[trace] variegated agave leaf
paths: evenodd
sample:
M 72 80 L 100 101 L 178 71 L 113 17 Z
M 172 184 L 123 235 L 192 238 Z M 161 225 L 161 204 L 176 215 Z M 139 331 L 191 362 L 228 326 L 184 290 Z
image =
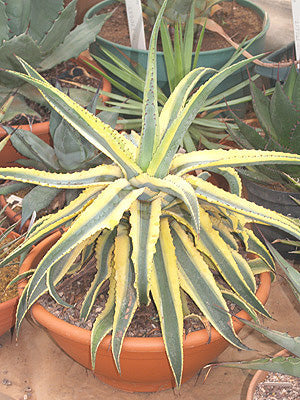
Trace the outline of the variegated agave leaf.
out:
M 0 168 L 0 177 L 48 187 L 65 188 L 80 188 L 83 192 L 65 208 L 35 223 L 23 245 L 0 264 L 12 258 L 41 237 L 62 224 L 68 222 L 68 229 L 39 263 L 20 300 L 17 317 L 17 331 L 28 308 L 47 290 L 60 302 L 55 292 L 56 277 L 61 278 L 65 271 L 63 264 L 87 243 L 95 241 L 95 248 L 97 273 L 85 298 L 81 315 L 87 317 L 103 282 L 109 279 L 110 285 L 106 306 L 97 318 L 92 331 L 91 356 L 94 366 L 97 348 L 104 336 L 112 330 L 112 352 L 119 372 L 121 348 L 128 326 L 137 307 L 142 304 L 148 304 L 152 297 L 158 311 L 165 348 L 177 385 L 181 384 L 183 365 L 183 319 L 188 313 L 184 296 L 189 295 L 201 311 L 203 319 L 213 326 L 231 343 L 240 348 L 246 348 L 235 333 L 225 298 L 237 299 L 238 304 L 252 315 L 258 312 L 268 317 L 268 313 L 255 295 L 256 287 L 254 276 L 256 269 L 238 252 L 241 245 L 261 259 L 260 271 L 273 269 L 273 261 L 267 249 L 244 228 L 248 220 L 276 226 L 300 239 L 299 226 L 292 220 L 241 198 L 241 182 L 233 168 L 242 165 L 262 165 L 266 163 L 287 163 L 300 165 L 300 156 L 294 154 L 245 150 L 223 151 L 201 151 L 188 155 L 175 155 L 186 131 L 202 103 L 221 81 L 249 61 L 243 61 L 214 75 L 196 91 L 188 104 L 181 105 L 186 95 L 173 96 L 162 111 L 168 121 L 159 121 L 157 111 L 157 92 L 155 82 L 155 43 L 166 0 L 161 9 L 153 31 L 150 48 L 148 73 L 144 106 L 143 135 L 120 134 L 39 77 L 38 73 L 24 61 L 20 60 L 28 75 L 9 71 L 37 87 L 48 102 L 62 117 L 88 141 L 113 161 L 111 165 L 101 165 L 82 172 L 60 174 L 17 168 Z M 206 181 L 210 170 L 221 173 L 228 181 L 231 191 L 227 192 Z M 216 282 L 215 274 L 221 275 L 228 285 L 227 290 Z M 180 86 L 189 91 L 189 75 Z M 186 172 L 201 168 L 202 172 L 196 177 Z

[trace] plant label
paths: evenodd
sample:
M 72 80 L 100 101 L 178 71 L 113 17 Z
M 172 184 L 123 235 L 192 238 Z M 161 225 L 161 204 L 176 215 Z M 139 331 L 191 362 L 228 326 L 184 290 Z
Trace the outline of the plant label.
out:
M 300 20 L 300 1 L 298 0 L 292 0 L 292 11 L 293 15 L 294 31 L 295 42 L 296 56 L 296 60 L 298 60 L 299 61 L 297 67 L 300 68 Z
M 144 27 L 142 15 L 142 8 L 140 0 L 125 0 L 126 6 L 127 15 L 129 31 L 130 37 L 131 47 L 137 49 L 142 50 L 146 50 Z

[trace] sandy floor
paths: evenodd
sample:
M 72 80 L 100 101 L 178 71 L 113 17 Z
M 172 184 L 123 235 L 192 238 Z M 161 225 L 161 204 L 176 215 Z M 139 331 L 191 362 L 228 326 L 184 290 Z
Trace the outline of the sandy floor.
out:
M 7 333 L 0 338 L 0 400 L 99 400 L 108 398 L 112 400 L 122 399 L 131 400 L 140 400 L 145 399 L 154 400 L 164 400 L 173 398 L 183 400 L 213 400 L 217 399 L 228 400 L 245 400 L 245 392 L 251 376 L 250 371 L 243 371 L 236 369 L 216 368 L 212 370 L 204 384 L 202 376 L 198 379 L 194 378 L 182 386 L 179 394 L 171 390 L 157 393 L 125 393 L 101 383 L 92 373 L 73 361 L 54 344 L 44 331 L 32 325 L 25 321 L 23 325 L 18 343 Z M 265 321 L 265 325 L 275 329 L 288 332 L 292 335 L 299 335 L 299 311 L 295 307 L 295 302 L 289 289 L 280 277 L 272 286 L 270 297 L 267 304 L 268 309 L 273 317 L 274 321 Z M 235 360 L 255 358 L 259 356 L 274 354 L 278 348 L 260 335 L 244 327 L 240 335 L 245 344 L 260 352 L 241 352 L 231 346 L 219 357 L 219 361 L 226 360 Z

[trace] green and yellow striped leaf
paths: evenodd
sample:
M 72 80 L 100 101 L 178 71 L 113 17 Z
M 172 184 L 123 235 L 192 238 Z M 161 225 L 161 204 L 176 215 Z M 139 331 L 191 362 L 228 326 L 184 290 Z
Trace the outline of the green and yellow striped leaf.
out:
M 190 175 L 186 178 L 196 189 L 197 197 L 201 200 L 207 201 L 211 204 L 233 212 L 233 213 L 247 217 L 248 221 L 257 222 L 276 227 L 300 239 L 300 229 L 298 224 L 291 219 L 276 212 L 257 205 L 247 200 L 225 191 L 209 183 Z
M 229 342 L 242 349 L 248 349 L 240 341 L 234 331 L 231 318 L 226 304 L 212 274 L 200 254 L 195 248 L 192 242 L 178 223 L 173 221 L 171 230 L 176 251 L 176 255 L 178 264 L 180 280 L 180 285 L 184 290 L 193 300 L 209 321 L 221 335 L 225 337 Z
M 114 263 L 116 286 L 115 312 L 114 317 L 112 337 L 112 353 L 119 373 L 121 373 L 120 364 L 120 354 L 123 341 L 127 330 L 131 322 L 138 303 L 136 290 L 134 286 L 135 278 L 134 268 L 131 258 L 132 247 L 130 238 L 128 234 L 128 227 L 121 223 L 118 227 L 117 236 L 115 242 Z
M 154 265 L 152 269 L 151 284 L 151 291 L 159 316 L 163 339 L 165 344 L 166 352 L 176 381 L 176 385 L 180 386 L 182 376 L 183 360 L 183 350 L 182 346 L 183 340 L 183 315 L 177 266 L 176 261 L 175 250 L 167 218 L 162 218 L 161 223 L 160 236 L 156 246 L 156 252 L 154 255 Z
M 150 300 L 149 293 L 150 288 L 149 286 L 150 282 L 151 270 L 153 262 L 153 255 L 155 252 L 155 246 L 159 236 L 161 209 L 161 199 L 159 198 L 151 202 L 144 202 L 137 200 L 130 206 L 130 217 L 129 221 L 131 226 L 130 233 L 133 248 L 131 257 L 133 262 L 135 272 L 136 282 L 135 282 L 139 304 L 148 304 Z
M 12 71 L 6 71 L 12 74 L 23 79 L 38 88 L 42 95 L 52 107 L 84 137 L 97 148 L 118 164 L 128 178 L 136 175 L 142 171 L 133 160 L 130 150 L 131 146 L 128 145 L 126 138 L 113 129 L 87 110 L 80 106 L 69 97 L 62 92 L 40 78 L 39 74 L 23 60 L 18 58 L 28 75 Z
M 48 252 L 39 264 L 33 277 L 32 277 L 29 289 L 29 297 L 35 286 L 53 264 L 76 246 L 96 233 L 101 231 L 106 228 L 113 229 L 119 222 L 125 211 L 129 208 L 131 204 L 143 191 L 143 189 L 130 190 L 131 187 L 126 179 L 121 179 L 114 182 L 99 195 L 90 206 L 85 209 L 62 236 Z
M 173 158 L 170 169 L 170 173 L 181 175 L 196 169 L 204 169 L 208 170 L 214 167 L 222 168 L 223 167 L 236 167 L 254 165 L 281 164 L 300 164 L 300 155 L 281 152 L 257 150 L 242 150 L 234 149 L 228 150 L 219 149 L 215 150 L 205 150 L 182 154 L 178 154 Z
M 201 107 L 203 107 L 207 98 L 222 81 L 239 69 L 251 62 L 254 59 L 247 59 L 223 69 L 215 74 L 202 85 L 200 87 L 191 97 L 187 104 L 168 129 L 161 141 L 151 161 L 147 170 L 148 174 L 157 177 L 163 177 L 167 175 L 174 157 L 188 129 L 198 113 L 201 112 Z M 226 166 L 232 166 L 227 164 Z
M 167 3 L 165 0 L 160 9 L 153 27 L 149 47 L 146 76 L 145 80 L 143 102 L 143 104 L 141 138 L 138 151 L 137 162 L 141 169 L 145 172 L 152 158 L 152 156 L 158 145 L 159 141 L 159 116 L 157 98 L 157 71 L 156 50 L 158 33 L 162 18 Z
M 34 244 L 55 229 L 59 227 L 69 221 L 73 219 L 89 205 L 99 193 L 99 189 L 91 188 L 87 189 L 68 205 L 61 210 L 57 211 L 56 213 L 42 218 L 35 223 L 29 233 L 29 234 L 24 242 L 8 255 L 5 259 L 0 262 L 0 267 L 1 267 L 14 258 L 18 256 L 25 250 L 30 248 Z
M 98 237 L 96 246 L 95 247 L 96 267 L 97 271 L 89 289 L 86 294 L 80 312 L 80 318 L 87 319 L 93 305 L 104 281 L 110 276 L 111 272 L 112 254 L 114 246 L 114 241 L 116 234 L 116 228 L 112 231 L 104 229 L 100 236 Z
M 259 312 L 268 317 L 269 315 L 264 307 L 249 287 L 234 258 L 232 251 L 220 236 L 217 230 L 213 229 L 211 221 L 207 213 L 200 208 L 201 229 L 199 237 L 195 237 L 195 243 L 197 247 L 200 246 L 201 251 L 208 254 L 218 269 L 220 273 L 233 290 L 241 296 L 240 297 Z
M 17 167 L 0 168 L 0 179 L 19 181 L 42 186 L 71 189 L 78 188 L 84 188 L 92 186 L 99 186 L 99 188 L 107 186 L 107 184 L 117 179 L 122 177 L 122 172 L 118 166 L 110 165 L 101 165 L 96 167 L 92 168 L 87 171 L 83 171 L 70 173 L 55 173 Z
M 103 338 L 112 330 L 115 307 L 115 279 L 113 274 L 110 279 L 109 294 L 104 310 L 101 313 L 96 319 L 93 325 L 91 336 L 91 356 L 92 368 L 95 369 L 96 358 L 97 350 Z

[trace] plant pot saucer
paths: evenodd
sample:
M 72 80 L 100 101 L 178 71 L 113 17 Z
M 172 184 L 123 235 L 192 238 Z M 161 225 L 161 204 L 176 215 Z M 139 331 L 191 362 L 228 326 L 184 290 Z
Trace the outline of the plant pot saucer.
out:
M 143 337 L 135 338 L 125 337 L 121 355 L 121 376 L 115 366 L 110 346 L 111 336 L 107 335 L 101 343 L 98 349 L 94 374 L 102 381 L 110 385 L 129 392 L 151 392 L 163 390 L 174 387 L 175 383 L 172 372 L 166 354 L 162 337 L 155 337 L 147 338 Z M 77 327 L 57 318 L 37 303 L 31 309 L 33 319 L 46 329 L 48 333 L 61 349 L 76 361 L 85 367 L 91 370 L 90 349 L 91 332 L 82 328 Z M 210 339 L 206 330 L 189 333 L 184 339 L 184 357 L 183 382 L 185 382 L 194 376 L 202 367 L 215 359 L 229 344 L 213 327 Z M 60 232 L 56 232 L 40 243 L 32 250 L 25 260 L 21 268 L 21 273 L 34 267 L 46 252 L 60 237 Z M 261 284 L 257 292 L 257 296 L 262 303 L 266 302 L 269 294 L 271 279 L 269 273 L 262 273 L 261 278 Z M 242 323 L 235 319 L 234 326 L 237 333 L 243 327 Z M 251 319 L 246 312 L 242 311 L 237 316 L 244 318 Z

